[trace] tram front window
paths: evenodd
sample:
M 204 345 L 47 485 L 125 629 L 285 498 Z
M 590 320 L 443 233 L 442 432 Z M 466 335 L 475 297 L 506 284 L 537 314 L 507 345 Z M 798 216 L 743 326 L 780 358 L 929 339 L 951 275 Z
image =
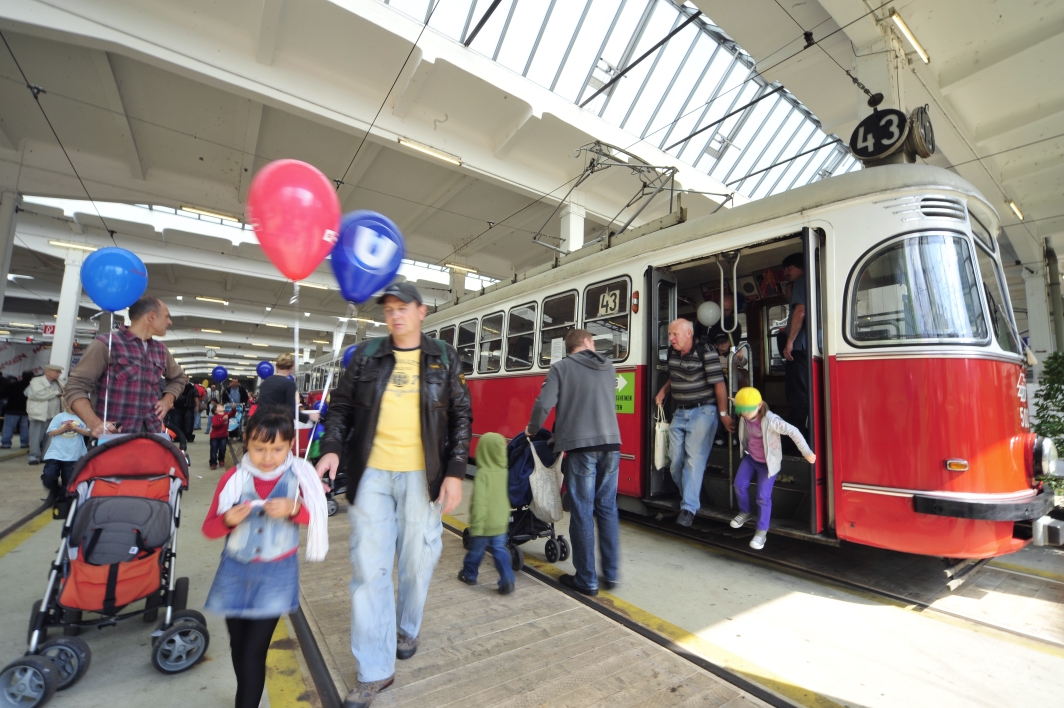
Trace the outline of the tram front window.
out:
M 995 338 L 1001 348 L 1007 352 L 1019 354 L 1021 350 L 1017 334 L 1010 316 L 1004 290 L 1004 285 L 998 265 L 992 256 L 980 245 L 976 250 L 980 270 L 983 280 L 983 285 L 990 313 L 990 318 Z
M 890 244 L 865 260 L 855 278 L 851 282 L 850 335 L 856 344 L 886 344 L 926 342 L 981 343 L 988 339 L 988 331 L 980 296 L 980 284 L 975 268 L 969 242 L 961 236 L 948 233 L 935 233 L 909 237 Z
M 585 293 L 585 306 L 584 321 L 585 327 L 592 335 L 596 350 L 616 362 L 622 361 L 627 357 L 629 345 L 629 284 L 627 278 L 589 287 Z

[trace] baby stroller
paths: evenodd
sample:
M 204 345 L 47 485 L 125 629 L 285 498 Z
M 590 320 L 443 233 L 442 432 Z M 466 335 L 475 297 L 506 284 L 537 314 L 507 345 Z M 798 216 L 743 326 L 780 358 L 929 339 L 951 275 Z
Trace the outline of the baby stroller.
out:
M 151 659 L 156 669 L 165 674 L 179 673 L 193 667 L 205 654 L 210 640 L 203 614 L 186 608 L 189 586 L 188 577 L 176 578 L 176 530 L 179 525 L 181 493 L 188 487 L 188 468 L 179 448 L 153 433 L 118 436 L 91 449 L 76 465 L 66 491 L 69 501 L 58 554 L 51 568 L 43 598 L 34 602 L 30 615 L 27 655 L 7 665 L 0 674 L 0 704 L 33 708 L 47 703 L 56 691 L 72 687 L 86 672 L 92 659 L 88 644 L 77 636 L 82 628 L 114 626 L 118 622 L 141 614 L 145 622 L 156 622 L 161 608 L 166 610 L 152 635 Z M 62 628 L 63 635 L 47 641 L 49 630 Z M 144 606 L 127 612 L 129 604 L 145 599 Z
M 327 503 L 327 511 L 329 516 L 335 515 L 339 508 L 336 498 L 346 496 L 346 475 L 342 470 L 337 472 L 335 479 L 330 481 L 327 474 L 322 476 L 322 481 L 325 488 L 325 495 Z
M 544 465 L 553 466 L 558 459 L 552 448 L 552 435 L 547 429 L 542 429 L 529 439 L 522 431 L 507 444 L 507 454 L 511 511 L 507 543 L 514 571 L 520 570 L 524 564 L 524 554 L 520 545 L 539 538 L 547 538 L 544 548 L 546 560 L 551 563 L 567 560 L 570 555 L 570 544 L 564 536 L 556 534 L 553 523 L 542 520 L 533 513 L 530 507 L 533 501 L 532 487 L 529 480 L 536 466 L 530 450 L 529 440 L 535 446 L 536 454 Z M 463 532 L 463 545 L 468 549 L 469 541 L 469 528 Z

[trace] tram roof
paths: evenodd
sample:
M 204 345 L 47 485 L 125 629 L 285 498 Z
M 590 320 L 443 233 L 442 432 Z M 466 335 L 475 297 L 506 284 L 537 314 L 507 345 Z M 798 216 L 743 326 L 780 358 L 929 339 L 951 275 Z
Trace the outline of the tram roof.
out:
M 807 214 L 838 203 L 870 197 L 886 192 L 910 192 L 920 190 L 945 190 L 960 193 L 974 198 L 970 205 L 995 233 L 998 225 L 998 214 L 971 183 L 953 172 L 931 165 L 900 164 L 875 167 L 828 178 L 772 196 L 629 239 L 623 235 L 607 248 L 604 242 L 554 259 L 553 263 L 516 276 L 515 281 L 504 281 L 483 290 L 460 297 L 457 302 L 440 305 L 436 312 L 448 318 L 553 286 L 577 275 L 609 266 L 647 252 L 702 238 L 706 234 L 720 234 L 801 214 Z M 595 257 L 594 266 L 578 262 L 591 256 Z

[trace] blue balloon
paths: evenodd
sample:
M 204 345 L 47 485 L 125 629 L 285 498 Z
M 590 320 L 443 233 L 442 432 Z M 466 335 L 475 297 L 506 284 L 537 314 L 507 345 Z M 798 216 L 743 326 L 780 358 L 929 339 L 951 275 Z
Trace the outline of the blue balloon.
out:
M 256 368 L 257 373 L 260 378 L 265 379 L 273 375 L 275 371 L 274 365 L 268 361 L 261 361 Z
M 286 377 L 290 380 L 295 381 L 295 378 L 293 374 L 290 374 Z
M 343 367 L 346 369 L 350 361 L 350 360 L 357 348 L 357 345 L 351 345 L 345 349 L 342 359 Z
M 362 303 L 391 283 L 397 273 L 405 253 L 404 240 L 397 226 L 385 216 L 371 211 L 355 211 L 344 216 L 341 223 L 339 237 L 332 251 L 330 263 L 343 295 L 349 302 Z
M 228 374 L 227 369 L 223 366 L 217 366 L 212 370 L 211 375 L 212 379 L 219 384 L 228 378 Z
M 324 399 L 320 399 L 317 403 L 314 404 L 313 409 L 319 411 L 323 417 L 327 413 L 328 409 L 328 403 Z
M 81 270 L 81 279 L 84 290 L 97 305 L 107 311 L 113 312 L 127 308 L 138 300 L 146 290 L 148 279 L 146 267 L 139 257 L 125 249 L 114 247 L 106 247 L 93 252 L 84 260 Z

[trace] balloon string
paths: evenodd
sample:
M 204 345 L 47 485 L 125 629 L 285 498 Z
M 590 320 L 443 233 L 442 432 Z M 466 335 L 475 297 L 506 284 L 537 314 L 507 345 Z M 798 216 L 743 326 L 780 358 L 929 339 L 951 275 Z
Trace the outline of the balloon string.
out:
M 109 365 L 105 370 L 104 374 L 105 378 L 105 403 L 103 420 L 104 424 L 104 432 L 106 435 L 107 429 L 107 421 L 110 389 L 109 384 L 109 379 L 107 376 L 107 371 L 110 367 Z M 108 339 L 108 362 L 111 363 L 112 340 L 114 325 L 114 312 L 110 312 L 110 325 Z
M 299 418 L 299 397 L 298 392 L 300 387 L 299 368 L 300 355 L 299 342 L 299 283 L 293 280 L 293 292 L 292 303 L 294 303 L 294 318 L 295 322 L 294 329 L 294 348 L 295 357 L 294 372 L 297 389 L 297 395 L 295 403 L 295 424 L 298 428 Z
M 331 386 L 336 362 L 339 358 L 342 347 L 343 340 L 346 334 L 348 318 L 342 320 L 339 344 L 334 343 L 334 347 L 333 357 L 329 369 L 322 395 L 321 401 L 324 402 L 328 394 Z M 323 425 L 320 418 L 311 431 L 304 454 L 304 463 L 309 459 L 309 453 L 313 438 L 316 433 L 319 426 Z M 321 410 L 321 406 L 319 406 L 319 411 Z

